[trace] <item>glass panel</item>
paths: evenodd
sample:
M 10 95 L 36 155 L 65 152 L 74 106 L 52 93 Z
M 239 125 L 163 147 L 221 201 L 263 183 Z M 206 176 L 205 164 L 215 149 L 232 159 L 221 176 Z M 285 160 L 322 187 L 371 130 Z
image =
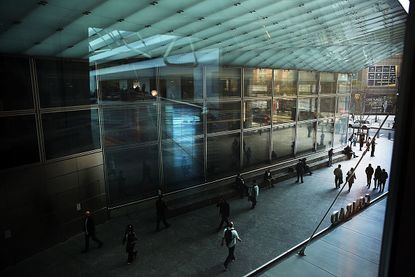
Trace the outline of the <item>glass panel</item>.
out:
M 91 73 L 91 80 L 94 75 L 98 75 L 100 94 L 100 101 L 107 103 L 118 103 L 145 100 L 155 100 L 156 98 L 151 95 L 151 91 L 156 89 L 156 83 L 155 70 L 151 68 L 149 69 L 138 69 L 138 65 L 134 63 L 126 64 L 112 66 L 108 66 L 105 68 L 99 68 Z M 91 84 L 91 86 L 95 84 Z
M 43 114 L 42 119 L 45 141 L 45 150 L 47 159 L 55 158 L 100 148 L 100 139 L 98 116 L 98 111 L 95 109 L 89 110 Z
M 203 121 L 201 112 L 202 110 L 198 108 L 181 104 L 162 103 L 162 122 L 163 138 L 173 139 L 201 134 L 203 133 Z
M 266 69 L 258 68 L 254 69 L 246 68 L 244 71 L 244 76 L 245 84 L 244 88 L 246 97 L 267 96 L 271 96 L 272 80 L 272 69 Z
M 332 94 L 336 93 L 336 82 L 335 73 L 331 73 L 321 72 L 320 75 L 320 94 Z
M 112 205 L 119 204 L 156 195 L 159 186 L 158 175 L 158 150 L 157 145 L 153 145 L 141 148 L 133 148 L 112 150 L 106 151 L 106 158 L 107 180 L 109 187 L 110 201 Z
M 38 78 L 40 101 L 41 107 L 55 107 L 81 105 L 93 104 L 96 103 L 96 92 L 94 89 L 90 92 L 89 81 L 89 66 L 88 62 L 78 62 L 59 60 L 37 60 L 36 63 Z
M 215 103 L 208 103 L 207 126 L 209 133 L 215 132 L 232 130 L 239 129 L 241 124 L 240 123 L 240 115 L 241 117 L 240 110 L 240 102 L 227 102 L 229 103 L 221 102 Z
M 306 122 L 308 123 L 304 123 L 298 124 L 297 143 L 297 154 L 314 151 L 314 150 L 316 131 L 317 122 Z
M 244 163 L 245 168 L 256 165 L 265 163 L 269 161 L 269 153 L 270 129 L 261 129 L 253 131 L 245 132 L 244 133 L 243 149 L 244 157 L 243 155 Z
M 348 118 L 346 117 L 342 117 L 340 118 L 336 118 L 335 124 L 334 128 L 335 128 L 334 138 L 333 147 L 335 147 L 342 146 L 347 144 L 347 134 L 348 122 Z
M 338 74 L 338 93 L 351 93 L 351 79 L 349 74 Z
M 125 107 L 109 108 L 105 107 L 102 109 L 103 113 L 104 138 L 104 142 L 106 146 L 133 144 L 142 142 L 155 141 L 157 140 L 157 104 L 147 103 L 134 106 L 135 107 Z
M 238 171 L 239 170 L 240 156 L 240 134 L 238 133 L 236 134 L 227 135 L 212 137 L 208 137 L 208 156 L 207 165 L 208 177 L 211 179 L 217 179 L 221 175 L 229 175 Z
M 279 96 L 288 96 L 286 95 L 292 96 L 297 95 L 297 75 L 298 75 L 296 70 L 274 70 L 274 95 Z
M 320 98 L 320 112 L 319 117 L 334 117 L 335 109 L 335 104 L 336 98 L 334 97 L 323 97 L 325 98 Z
M 249 128 L 254 127 L 265 126 L 270 125 L 271 121 L 270 112 L 271 112 L 270 105 L 271 101 L 265 101 L 267 100 L 259 101 L 254 101 L 248 100 L 250 101 L 245 101 L 244 110 L 243 123 L 244 121 L 244 128 Z
M 164 67 L 160 69 L 160 95 L 165 98 L 177 100 L 186 100 L 203 99 L 203 92 L 202 67 L 193 68 L 187 67 L 169 66 L 171 67 Z
M 207 97 L 212 98 L 228 98 L 230 97 L 235 98 L 235 97 L 239 98 L 241 95 L 241 69 L 237 68 L 219 67 L 210 66 L 206 68 L 206 77 L 207 93 Z
M 317 118 L 317 98 L 307 98 L 303 99 L 298 99 L 299 102 L 298 107 L 299 111 L 298 118 L 299 121 L 308 120 Z
M 338 102 L 337 111 L 338 115 L 342 116 L 347 116 L 349 112 L 349 108 L 350 102 L 351 97 L 349 96 L 339 96 L 338 98 Z
M 273 110 L 273 122 L 274 124 L 290 122 L 294 122 L 295 120 L 297 99 L 274 99 Z
M 203 145 L 203 138 L 187 137 L 183 137 L 181 138 L 171 139 L 163 141 L 163 160 L 164 182 L 167 187 L 167 191 L 172 191 L 198 184 L 203 182 L 204 178 L 204 168 Z
M 39 158 L 37 135 L 34 115 L 26 115 L 24 116 L 0 117 L 0 129 L 3 133 L 0 137 L 0 153 L 2 158 L 0 164 L 0 169 L 3 169 L 31 163 L 38 162 Z
M 293 156 L 294 152 L 295 136 L 295 125 L 280 125 L 273 129 L 273 150 L 271 156 L 272 160 L 275 160 Z
M 317 150 L 321 150 L 332 147 L 333 145 L 333 140 L 334 120 L 333 119 L 329 120 L 319 121 L 318 127 L 317 130 Z
M 33 108 L 33 100 L 29 64 L 29 60 L 25 58 L 13 58 L 0 56 L 0 84 L 1 88 L 0 99 L 0 111 L 4 111 L 24 109 L 29 109 Z
M 299 71 L 299 79 L 298 90 L 300 95 L 304 95 L 317 94 L 316 85 L 317 87 L 317 76 L 318 76 L 316 72 L 306 71 Z

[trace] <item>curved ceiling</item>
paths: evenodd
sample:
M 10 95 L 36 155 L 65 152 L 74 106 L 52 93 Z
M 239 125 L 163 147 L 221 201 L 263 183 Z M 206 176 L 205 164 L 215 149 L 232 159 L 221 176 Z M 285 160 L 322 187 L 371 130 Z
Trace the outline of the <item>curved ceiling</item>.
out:
M 398 0 L 310 0 L 306 1 L 286 0 L 173 0 L 144 1 L 130 0 L 79 0 L 29 1 L 1 0 L 0 5 L 0 52 L 42 56 L 78 58 L 89 58 L 96 63 L 118 59 L 132 58 L 140 60 L 162 59 L 167 64 L 171 57 L 176 60 L 181 56 L 186 63 L 196 62 L 203 53 L 217 52 L 220 64 L 293 69 L 345 72 L 357 71 L 390 56 L 403 52 L 405 25 L 407 15 Z

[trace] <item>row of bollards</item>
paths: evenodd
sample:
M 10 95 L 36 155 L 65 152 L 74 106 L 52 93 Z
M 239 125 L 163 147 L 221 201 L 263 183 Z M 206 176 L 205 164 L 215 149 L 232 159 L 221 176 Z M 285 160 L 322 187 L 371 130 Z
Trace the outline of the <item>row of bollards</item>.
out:
M 341 207 L 340 211 L 334 211 L 331 216 L 331 224 L 334 225 L 349 219 L 352 216 L 370 204 L 370 195 L 366 194 L 364 197 L 362 196 L 357 199 L 351 203 L 347 204 L 346 209 Z

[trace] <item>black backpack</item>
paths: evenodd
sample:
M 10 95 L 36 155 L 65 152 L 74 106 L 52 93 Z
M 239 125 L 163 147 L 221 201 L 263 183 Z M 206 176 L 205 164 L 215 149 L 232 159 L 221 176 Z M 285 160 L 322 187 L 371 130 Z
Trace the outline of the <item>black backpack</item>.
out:
M 229 245 L 232 241 L 233 237 L 232 230 L 228 228 L 225 232 L 225 236 L 224 234 L 226 245 Z

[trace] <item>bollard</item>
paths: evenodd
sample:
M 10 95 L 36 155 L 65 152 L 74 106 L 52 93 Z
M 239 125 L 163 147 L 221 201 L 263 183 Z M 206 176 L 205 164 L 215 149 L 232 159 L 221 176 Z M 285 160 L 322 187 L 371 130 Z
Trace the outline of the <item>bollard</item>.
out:
M 369 205 L 370 203 L 370 194 L 365 194 L 366 201 L 366 205 Z
M 340 211 L 339 216 L 339 220 L 342 221 L 345 219 L 345 212 L 344 208 L 341 208 Z
M 360 209 L 364 208 L 365 204 L 365 199 L 362 195 L 359 199 L 359 201 Z
M 353 201 L 352 206 L 352 212 L 351 210 L 352 214 L 356 213 L 358 209 L 357 206 L 357 201 Z
M 339 219 L 339 213 L 338 211 L 334 211 L 331 216 L 331 222 L 333 225 L 338 223 Z
M 350 217 L 352 214 L 352 207 L 353 207 L 352 203 L 349 203 L 346 207 L 346 212 L 345 217 L 346 219 Z
M 389 132 L 388 135 L 388 140 L 391 140 L 391 132 Z

